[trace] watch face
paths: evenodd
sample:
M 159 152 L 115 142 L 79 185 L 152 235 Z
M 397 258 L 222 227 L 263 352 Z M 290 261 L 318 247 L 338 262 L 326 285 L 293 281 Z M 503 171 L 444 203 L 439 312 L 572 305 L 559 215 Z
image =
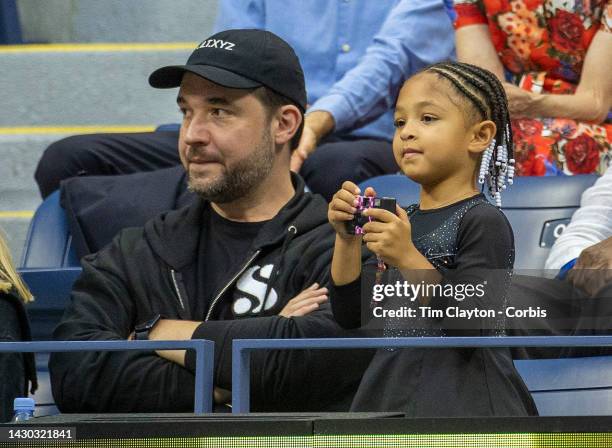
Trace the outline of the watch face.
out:
M 135 330 L 136 332 L 143 331 L 150 331 L 158 321 L 159 320 L 161 316 L 158 314 L 148 321 L 139 325 L 136 326 Z

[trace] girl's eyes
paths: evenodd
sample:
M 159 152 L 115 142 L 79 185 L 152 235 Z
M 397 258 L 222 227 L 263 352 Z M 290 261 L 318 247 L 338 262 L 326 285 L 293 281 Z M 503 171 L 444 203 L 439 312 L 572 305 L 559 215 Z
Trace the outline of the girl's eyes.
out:
M 425 114 L 421 116 L 421 122 L 428 124 L 437 120 L 439 119 L 435 116 L 429 114 Z M 406 120 L 402 119 L 396 119 L 393 124 L 395 128 L 401 128 L 405 126 L 406 124 Z
M 402 128 L 405 124 L 405 120 L 401 119 L 396 119 L 393 124 L 395 128 Z
M 425 123 L 429 123 L 433 122 L 437 120 L 437 117 L 428 114 L 424 114 L 421 119 L 421 121 Z

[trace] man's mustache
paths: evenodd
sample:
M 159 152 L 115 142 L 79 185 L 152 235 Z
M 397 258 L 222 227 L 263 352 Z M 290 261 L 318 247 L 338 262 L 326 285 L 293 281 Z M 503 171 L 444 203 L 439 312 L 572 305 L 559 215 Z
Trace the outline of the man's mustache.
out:
M 213 151 L 209 148 L 195 147 L 188 147 L 186 153 L 186 158 L 188 162 L 197 163 L 214 163 L 212 162 L 222 163 L 223 159 L 220 154 Z

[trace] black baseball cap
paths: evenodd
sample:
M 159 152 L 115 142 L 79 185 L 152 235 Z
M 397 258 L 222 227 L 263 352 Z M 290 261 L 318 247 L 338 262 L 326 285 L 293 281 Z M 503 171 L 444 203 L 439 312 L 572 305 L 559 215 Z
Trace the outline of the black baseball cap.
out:
M 220 32 L 204 40 L 193 52 L 185 65 L 166 66 L 155 70 L 149 77 L 149 84 L 156 88 L 170 88 L 179 87 L 185 72 L 191 72 L 215 83 L 229 88 L 248 89 L 264 86 L 292 100 L 305 111 L 307 102 L 304 75 L 299 59 L 290 45 L 278 36 L 268 31 L 253 29 L 234 29 Z

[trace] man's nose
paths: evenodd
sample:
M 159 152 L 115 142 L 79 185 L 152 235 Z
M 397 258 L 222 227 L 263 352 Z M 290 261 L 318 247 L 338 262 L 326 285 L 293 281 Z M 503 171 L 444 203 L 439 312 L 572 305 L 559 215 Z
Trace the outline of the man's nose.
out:
M 187 145 L 205 145 L 209 143 L 210 139 L 210 131 L 206 120 L 195 117 L 190 120 L 182 123 L 184 140 Z

